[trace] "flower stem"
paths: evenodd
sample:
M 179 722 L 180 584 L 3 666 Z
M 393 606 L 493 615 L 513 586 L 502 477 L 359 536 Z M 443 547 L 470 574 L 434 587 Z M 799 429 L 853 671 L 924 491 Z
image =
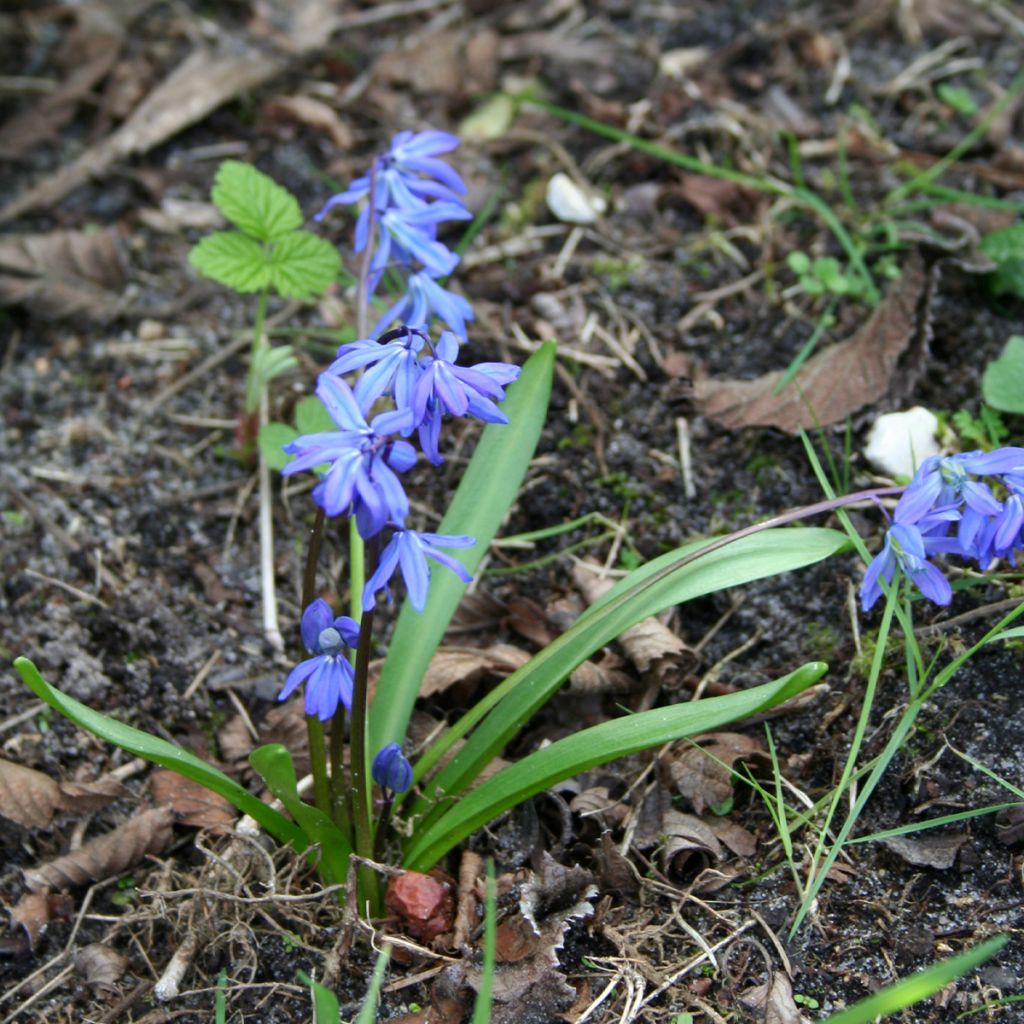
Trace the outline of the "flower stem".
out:
M 373 608 L 362 613 L 357 649 L 351 715 L 350 777 L 353 800 L 353 822 L 355 837 L 355 850 L 361 857 L 372 859 L 374 851 L 372 829 L 370 819 L 370 803 L 372 786 L 367 748 L 368 673 L 374 613 Z M 358 873 L 360 907 L 368 906 L 369 916 L 378 913 L 379 896 L 375 878 L 368 868 L 361 866 Z
M 331 793 L 327 770 L 327 760 L 323 724 L 317 716 L 306 715 L 309 752 L 314 784 L 314 800 L 317 807 L 326 814 L 331 814 Z M 310 536 L 302 590 L 302 609 L 308 608 L 314 599 L 316 588 L 316 573 L 322 541 L 325 518 L 324 510 L 318 508 Z
M 332 816 L 339 829 L 351 839 L 352 832 L 350 806 L 350 791 L 347 781 L 344 763 L 345 721 L 346 713 L 344 704 L 340 703 L 332 721 L 330 743 L 330 776 L 332 799 Z

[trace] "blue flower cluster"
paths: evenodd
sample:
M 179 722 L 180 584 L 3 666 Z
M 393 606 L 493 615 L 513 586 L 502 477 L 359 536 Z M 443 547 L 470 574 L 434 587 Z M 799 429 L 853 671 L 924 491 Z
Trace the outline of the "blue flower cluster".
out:
M 881 550 L 869 566 L 860 589 L 862 607 L 868 611 L 882 594 L 881 578 L 891 582 L 898 571 L 907 577 L 925 597 L 943 606 L 950 603 L 952 588 L 940 569 L 927 559 L 938 554 L 954 554 L 975 560 L 983 570 L 995 559 L 1005 558 L 1016 566 L 1015 550 L 1024 546 L 1024 448 L 1008 447 L 986 453 L 978 451 L 946 457 L 934 456 L 924 461 L 898 502 Z M 1000 483 L 1007 496 L 1000 501 L 983 477 L 993 478 Z
M 491 423 L 508 423 L 498 404 L 504 400 L 506 386 L 518 377 L 519 367 L 497 361 L 459 366 L 460 344 L 474 315 L 466 299 L 444 289 L 437 279 L 450 273 L 459 260 L 436 236 L 439 222 L 471 217 L 459 198 L 466 190 L 460 178 L 439 156 L 452 150 L 459 141 L 447 133 L 432 131 L 420 133 L 402 132 L 394 138 L 388 152 L 376 160 L 372 170 L 327 203 L 317 218 L 338 204 L 363 204 L 356 227 L 356 250 L 374 244 L 369 260 L 371 280 L 363 284 L 373 292 L 386 268 L 407 272 L 407 291 L 380 319 L 373 336 L 342 345 L 333 364 L 319 377 L 316 391 L 338 430 L 301 436 L 283 448 L 294 457 L 281 473 L 288 475 L 315 469 L 320 476 L 312 497 L 328 516 L 351 515 L 364 540 L 390 533 L 362 593 L 362 609 L 372 610 L 381 591 L 390 599 L 389 582 L 399 570 L 413 607 L 422 612 L 427 599 L 432 561 L 445 567 L 467 583 L 472 577 L 445 549 L 473 547 L 473 537 L 417 532 L 406 525 L 410 504 L 399 477 L 417 462 L 416 450 L 407 439 L 417 434 L 421 451 L 435 466 L 443 461 L 439 448 L 441 426 L 446 416 L 471 417 Z M 321 667 L 336 653 L 306 637 L 306 616 L 313 614 L 316 602 L 303 615 L 303 636 L 314 657 L 291 673 L 281 699 L 307 676 L 306 706 L 324 717 L 331 700 L 351 706 L 351 669 Z M 436 316 L 446 328 L 435 342 L 430 335 L 430 321 Z M 347 644 L 353 642 L 340 626 L 336 629 Z M 396 320 L 406 321 L 380 334 Z M 353 384 L 344 378 L 360 374 Z

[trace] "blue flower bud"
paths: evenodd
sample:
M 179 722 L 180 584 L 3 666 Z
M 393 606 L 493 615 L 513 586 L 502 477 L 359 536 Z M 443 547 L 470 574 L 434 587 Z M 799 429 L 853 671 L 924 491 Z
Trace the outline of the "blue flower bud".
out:
M 373 760 L 371 771 L 373 780 L 380 786 L 397 794 L 404 793 L 413 785 L 413 768 L 397 743 L 392 742 L 384 746 Z

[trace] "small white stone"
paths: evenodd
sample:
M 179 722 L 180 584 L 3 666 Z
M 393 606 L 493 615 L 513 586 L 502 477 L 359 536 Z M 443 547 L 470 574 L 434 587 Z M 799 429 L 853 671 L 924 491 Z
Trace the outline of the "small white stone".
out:
M 867 461 L 880 473 L 891 478 L 913 476 L 916 469 L 927 458 L 941 453 L 935 437 L 939 420 L 928 410 L 918 405 L 906 411 L 886 414 L 877 419 L 869 432 L 863 454 Z
M 556 218 L 563 222 L 584 225 L 595 223 L 606 210 L 607 204 L 603 197 L 586 192 L 564 173 L 558 171 L 548 182 L 546 193 L 546 202 L 549 209 Z

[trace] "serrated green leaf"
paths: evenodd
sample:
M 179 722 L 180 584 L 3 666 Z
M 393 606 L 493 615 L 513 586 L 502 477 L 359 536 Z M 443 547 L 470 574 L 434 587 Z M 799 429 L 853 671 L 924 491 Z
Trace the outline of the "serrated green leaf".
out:
M 285 424 L 277 422 L 273 422 L 261 426 L 258 437 L 258 443 L 259 449 L 265 461 L 270 468 L 277 471 L 281 470 L 295 457 L 282 451 L 284 445 L 290 443 L 298 436 L 298 432 L 293 428 Z
M 309 299 L 321 294 L 334 282 L 341 266 L 340 258 L 334 246 L 325 240 L 307 231 L 297 231 L 283 236 L 275 242 L 270 261 L 271 284 L 282 296 L 300 299 Z
M 1024 298 L 1024 222 L 1020 222 L 990 233 L 981 240 L 980 249 L 998 265 L 991 278 L 992 290 L 997 294 L 1012 293 Z
M 1008 340 L 999 358 L 988 364 L 984 372 L 982 382 L 982 392 L 985 403 L 993 408 L 1016 414 L 1024 414 L 1024 335 L 1013 335 Z
M 213 202 L 225 217 L 246 234 L 260 241 L 275 240 L 302 226 L 303 218 L 298 202 L 290 192 L 251 165 L 236 161 L 225 161 L 218 169 L 211 195 Z
M 334 421 L 321 401 L 316 395 L 310 395 L 300 400 L 295 407 L 295 423 L 299 435 L 336 431 L 340 429 Z
M 267 254 L 261 244 L 246 235 L 236 231 L 214 232 L 204 238 L 189 252 L 189 262 L 204 276 L 244 294 L 260 291 L 270 283 L 271 272 Z

